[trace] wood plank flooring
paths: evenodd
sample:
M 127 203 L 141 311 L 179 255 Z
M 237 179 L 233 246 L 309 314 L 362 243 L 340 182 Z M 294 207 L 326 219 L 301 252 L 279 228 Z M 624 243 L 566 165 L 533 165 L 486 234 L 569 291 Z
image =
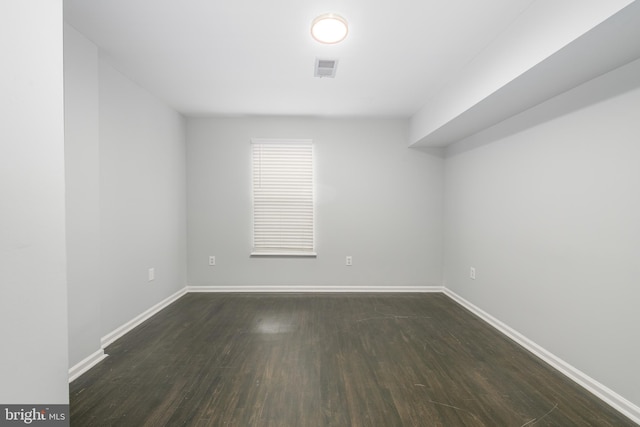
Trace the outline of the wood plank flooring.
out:
M 519 426 L 633 426 L 634 424 L 442 294 L 193 294 L 188 294 L 107 348 L 108 358 L 70 385 L 71 426 L 333 426 Z

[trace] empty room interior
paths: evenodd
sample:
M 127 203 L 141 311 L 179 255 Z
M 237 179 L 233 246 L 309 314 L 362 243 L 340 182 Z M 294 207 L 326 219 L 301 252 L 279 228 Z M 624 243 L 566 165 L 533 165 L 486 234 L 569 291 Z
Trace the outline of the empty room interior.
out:
M 640 425 L 640 0 L 504 0 L 299 2 L 293 1 L 9 0 L 0 5 L 0 42 L 3 51 L 0 246 L 1 316 L 0 401 L 2 405 L 69 405 L 70 425 L 439 426 Z M 344 32 L 326 41 L 317 26 L 325 18 Z

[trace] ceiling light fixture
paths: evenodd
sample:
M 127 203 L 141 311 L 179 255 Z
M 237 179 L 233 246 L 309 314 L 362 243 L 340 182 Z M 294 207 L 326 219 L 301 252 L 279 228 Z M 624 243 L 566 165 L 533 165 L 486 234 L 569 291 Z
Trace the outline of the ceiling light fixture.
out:
M 330 13 L 321 15 L 314 19 L 311 26 L 311 34 L 314 39 L 321 43 L 328 44 L 335 44 L 340 42 L 345 39 L 348 33 L 348 25 L 346 20 L 342 17 L 336 14 Z

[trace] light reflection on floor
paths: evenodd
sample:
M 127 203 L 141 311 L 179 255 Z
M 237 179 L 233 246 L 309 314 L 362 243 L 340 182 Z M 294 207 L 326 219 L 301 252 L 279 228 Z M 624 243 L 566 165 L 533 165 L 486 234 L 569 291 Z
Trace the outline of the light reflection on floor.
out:
M 256 333 L 267 334 L 275 334 L 288 333 L 293 330 L 293 326 L 292 322 L 280 319 L 273 317 L 262 317 L 257 320 L 252 332 Z

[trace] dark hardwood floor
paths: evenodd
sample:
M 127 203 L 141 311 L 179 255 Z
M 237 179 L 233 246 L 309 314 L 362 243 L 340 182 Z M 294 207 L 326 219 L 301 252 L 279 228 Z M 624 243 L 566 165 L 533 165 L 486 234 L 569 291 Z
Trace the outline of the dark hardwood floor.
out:
M 188 294 L 107 348 L 108 358 L 70 385 L 71 426 L 381 426 L 633 426 L 634 424 L 442 294 Z

